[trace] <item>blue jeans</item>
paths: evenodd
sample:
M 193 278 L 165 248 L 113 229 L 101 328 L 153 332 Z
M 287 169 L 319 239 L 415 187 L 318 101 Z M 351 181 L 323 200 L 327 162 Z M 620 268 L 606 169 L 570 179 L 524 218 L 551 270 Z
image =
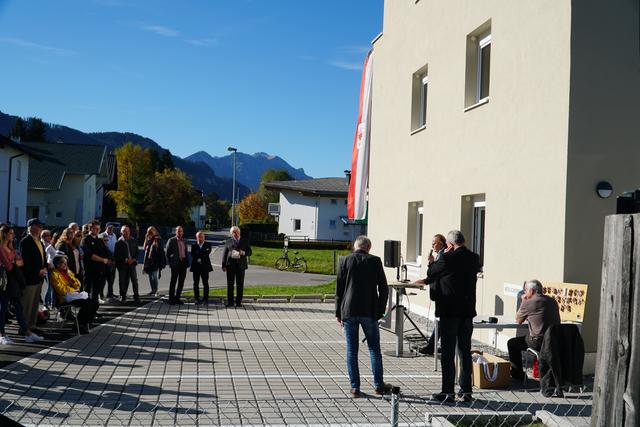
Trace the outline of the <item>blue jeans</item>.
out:
M 381 351 L 380 346 L 380 337 L 378 324 L 375 319 L 366 317 L 352 317 L 347 319 L 343 319 L 343 327 L 346 340 L 347 366 L 349 376 L 352 389 L 360 390 L 360 378 L 358 362 L 359 338 L 359 327 L 362 326 L 367 342 L 369 349 L 374 380 L 374 388 L 381 388 L 384 386 L 383 379 L 383 368 Z
M 158 270 L 154 270 L 149 272 L 148 273 L 150 286 L 151 288 L 151 292 L 156 293 L 157 293 L 158 289 Z

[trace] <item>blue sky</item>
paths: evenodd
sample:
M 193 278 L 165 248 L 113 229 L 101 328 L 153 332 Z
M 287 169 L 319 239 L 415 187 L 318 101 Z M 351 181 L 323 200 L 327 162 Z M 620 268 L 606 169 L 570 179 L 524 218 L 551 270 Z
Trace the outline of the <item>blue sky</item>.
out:
M 11 114 L 40 117 L 47 121 L 70 126 L 85 131 L 129 131 L 149 137 L 182 157 L 203 149 L 214 156 L 227 155 L 226 147 L 232 145 L 247 153 L 262 151 L 279 155 L 314 177 L 339 176 L 350 167 L 350 155 L 356 123 L 362 64 L 371 41 L 382 29 L 382 0 L 203 0 L 197 1 L 139 0 L 0 0 L 0 42 L 1 74 L 0 111 Z

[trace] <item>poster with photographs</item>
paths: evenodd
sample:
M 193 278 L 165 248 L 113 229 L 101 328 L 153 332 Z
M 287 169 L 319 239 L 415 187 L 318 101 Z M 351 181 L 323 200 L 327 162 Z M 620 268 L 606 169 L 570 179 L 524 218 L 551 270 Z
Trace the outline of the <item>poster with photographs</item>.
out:
M 543 293 L 555 299 L 558 304 L 560 315 L 562 321 L 573 321 L 582 322 L 584 318 L 584 314 L 587 297 L 587 291 L 588 285 L 583 284 L 563 283 L 543 283 Z

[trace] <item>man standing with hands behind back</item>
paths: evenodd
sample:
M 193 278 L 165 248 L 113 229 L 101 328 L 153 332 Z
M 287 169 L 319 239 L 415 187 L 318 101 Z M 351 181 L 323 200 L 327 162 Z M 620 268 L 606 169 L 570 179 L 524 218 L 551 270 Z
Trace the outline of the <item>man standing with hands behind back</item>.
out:
M 129 285 L 130 281 L 132 284 L 134 299 L 136 304 L 141 304 L 139 293 L 138 281 L 136 268 L 137 264 L 138 244 L 136 239 L 132 238 L 129 226 L 125 225 L 121 229 L 121 236 L 117 241 L 115 245 L 115 250 L 114 257 L 119 276 L 119 285 L 121 302 L 125 304 Z
M 209 288 L 209 274 L 213 269 L 211 264 L 210 255 L 212 250 L 210 243 L 205 241 L 205 235 L 203 231 L 198 231 L 196 234 L 196 241 L 191 248 L 191 256 L 192 260 L 190 270 L 193 274 L 193 282 L 194 296 L 196 305 L 204 304 L 208 304 Z M 203 296 L 202 300 L 200 299 L 199 288 L 199 283 L 201 279 L 203 287 Z
M 47 266 L 45 250 L 40 240 L 40 235 L 42 228 L 42 224 L 38 218 L 32 218 L 27 222 L 28 230 L 28 235 L 23 238 L 20 243 L 21 254 L 24 264 L 22 269 L 26 285 L 22 291 L 21 302 L 25 319 L 30 330 L 40 335 L 43 333 L 35 328 L 39 306 L 41 290 L 44 279 L 47 274 Z
M 226 272 L 227 280 L 227 301 L 226 306 L 231 307 L 234 302 L 234 280 L 237 287 L 235 302 L 235 307 L 241 307 L 242 303 L 244 283 L 245 271 L 248 267 L 247 258 L 252 252 L 248 240 L 241 237 L 241 232 L 238 226 L 233 226 L 230 230 L 231 237 L 225 241 L 225 246 L 222 261 L 222 270 Z
M 183 303 L 180 298 L 183 288 L 189 262 L 187 256 L 187 250 L 186 243 L 183 238 L 184 234 L 184 230 L 181 226 L 177 226 L 175 230 L 175 236 L 169 239 L 166 246 L 166 258 L 171 270 L 169 296 L 169 304 L 174 305 L 182 305 Z
M 371 243 L 370 239 L 365 236 L 358 236 L 353 245 L 354 252 L 341 259 L 337 277 L 335 309 L 336 319 L 339 325 L 343 328 L 346 341 L 347 363 L 348 372 L 351 385 L 351 397 L 356 398 L 361 397 L 360 386 L 360 377 L 358 364 L 359 328 L 362 327 L 368 344 L 374 380 L 374 393 L 381 395 L 390 390 L 390 386 L 383 383 L 383 370 L 378 321 L 384 315 L 389 291 L 386 278 L 380 258 L 369 254 Z
M 454 392 L 455 372 L 455 354 L 457 346 L 459 352 L 461 365 L 459 381 L 460 387 L 459 397 L 466 402 L 470 402 L 472 390 L 471 381 L 471 338 L 473 330 L 472 318 L 477 314 L 475 308 L 477 275 L 481 267 L 478 255 L 466 248 L 463 234 L 458 230 L 453 230 L 448 233 L 447 238 L 448 249 L 433 263 L 428 266 L 426 283 L 435 283 L 432 296 L 436 304 L 436 311 L 435 316 L 440 318 L 439 327 L 442 351 L 441 361 L 442 371 L 442 392 L 433 395 L 433 399 L 443 402 L 453 402 L 455 398 Z

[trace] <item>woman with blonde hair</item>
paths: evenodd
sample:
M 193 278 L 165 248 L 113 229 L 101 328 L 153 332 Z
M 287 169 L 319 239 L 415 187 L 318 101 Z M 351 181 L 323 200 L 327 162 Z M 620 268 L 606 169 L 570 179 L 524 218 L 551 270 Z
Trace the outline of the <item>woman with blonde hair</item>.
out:
M 0 345 L 7 345 L 15 343 L 6 335 L 4 328 L 8 311 L 10 305 L 14 306 L 16 317 L 21 330 L 25 332 L 25 342 L 32 343 L 44 340 L 44 338 L 30 331 L 24 315 L 23 309 L 20 299 L 25 283 L 24 275 L 22 276 L 21 268 L 24 264 L 22 259 L 17 253 L 13 246 L 14 232 L 12 228 L 4 224 L 0 229 L 0 267 L 5 271 L 6 277 L 6 286 L 0 292 Z
M 157 230 L 154 226 L 151 226 L 147 228 L 147 229 L 143 245 L 143 249 L 145 253 L 150 245 L 153 244 L 154 240 L 155 240 L 155 236 L 158 236 L 159 234 Z

